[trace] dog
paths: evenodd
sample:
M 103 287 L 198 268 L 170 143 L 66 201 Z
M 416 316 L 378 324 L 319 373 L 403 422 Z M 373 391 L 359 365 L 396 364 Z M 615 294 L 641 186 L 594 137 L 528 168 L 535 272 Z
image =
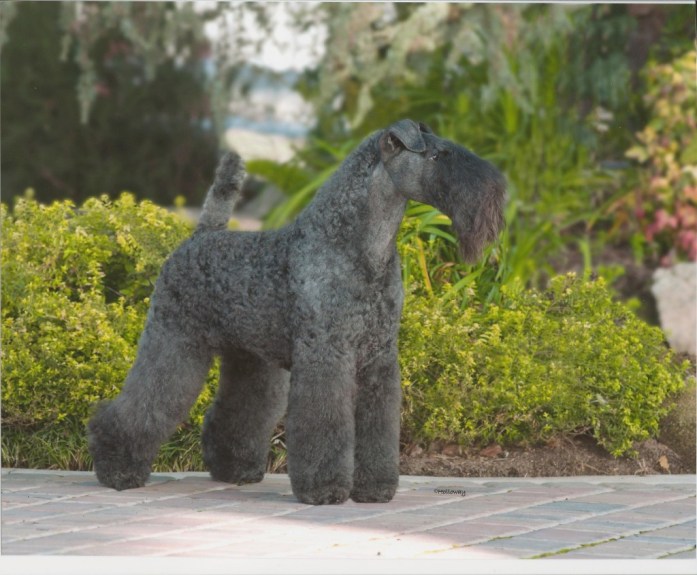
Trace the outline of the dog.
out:
M 505 179 L 494 166 L 458 144 L 440 137 L 424 124 L 403 119 L 369 136 L 351 153 L 295 220 L 279 230 L 256 232 L 229 232 L 226 226 L 246 173 L 239 155 L 230 152 L 221 160 L 195 232 L 166 260 L 156 284 L 135 360 L 118 398 L 100 407 L 88 424 L 88 442 L 97 477 L 103 484 L 119 490 L 145 485 L 159 447 L 185 418 L 200 392 L 214 356 L 221 357 L 220 382 L 216 397 L 205 417 L 202 438 L 203 458 L 214 480 L 242 484 L 263 479 L 272 431 L 285 412 L 289 478 L 296 498 L 308 504 L 340 503 L 350 498 L 359 502 L 387 502 L 393 498 L 399 481 L 399 441 L 401 389 L 397 341 L 404 292 L 395 239 L 409 199 L 428 204 L 449 215 L 464 261 L 477 261 L 486 245 L 494 241 L 504 224 Z

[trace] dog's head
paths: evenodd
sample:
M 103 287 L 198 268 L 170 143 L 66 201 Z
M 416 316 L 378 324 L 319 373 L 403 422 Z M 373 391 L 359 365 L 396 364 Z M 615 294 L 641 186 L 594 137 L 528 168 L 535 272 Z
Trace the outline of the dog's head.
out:
M 460 145 L 437 136 L 424 124 L 402 119 L 381 132 L 378 141 L 381 161 L 397 191 L 409 199 L 432 205 L 450 217 L 457 237 L 463 259 L 471 263 L 479 259 L 485 246 L 494 240 L 504 225 L 505 180 L 502 174 L 491 164 Z

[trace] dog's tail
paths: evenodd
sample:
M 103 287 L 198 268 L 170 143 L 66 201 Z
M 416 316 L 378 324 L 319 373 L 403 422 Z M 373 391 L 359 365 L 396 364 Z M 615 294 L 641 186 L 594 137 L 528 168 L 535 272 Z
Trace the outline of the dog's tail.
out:
M 240 195 L 242 184 L 246 176 L 244 162 L 236 152 L 227 152 L 221 159 L 217 168 L 214 181 L 207 194 L 196 231 L 225 229 L 232 213 L 233 208 Z

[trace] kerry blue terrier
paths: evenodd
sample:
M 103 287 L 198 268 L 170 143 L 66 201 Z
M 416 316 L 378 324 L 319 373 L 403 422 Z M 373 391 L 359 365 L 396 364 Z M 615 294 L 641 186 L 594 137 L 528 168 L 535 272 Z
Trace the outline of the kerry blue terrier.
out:
M 439 137 L 424 125 L 404 119 L 368 137 L 353 151 L 294 222 L 274 232 L 232 232 L 225 229 L 244 176 L 242 161 L 233 153 L 223 158 L 205 202 L 199 226 L 165 263 L 156 285 L 135 362 L 117 399 L 100 407 L 88 426 L 89 445 L 99 481 L 118 490 L 144 485 L 159 447 L 185 417 L 196 399 L 215 355 L 221 356 L 220 381 L 216 399 L 206 415 L 202 440 L 204 459 L 214 479 L 239 484 L 262 480 L 273 428 L 287 410 L 286 432 L 289 473 L 293 492 L 303 503 L 340 503 L 350 497 L 359 502 L 389 502 L 397 488 L 401 388 L 397 354 L 397 337 L 403 299 L 400 268 L 395 241 L 408 199 L 431 204 L 450 216 L 465 261 L 474 261 L 503 226 L 504 179 L 493 166 L 457 144 Z

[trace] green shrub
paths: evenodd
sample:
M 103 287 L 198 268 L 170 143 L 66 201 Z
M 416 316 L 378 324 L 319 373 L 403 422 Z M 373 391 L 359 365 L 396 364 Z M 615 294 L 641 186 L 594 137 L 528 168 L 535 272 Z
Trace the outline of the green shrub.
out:
M 587 283 L 567 277 L 555 278 L 546 292 L 524 290 L 515 282 L 504 286 L 499 303 L 482 308 L 472 285 L 459 288 L 431 273 L 432 288 L 410 289 L 402 324 L 400 359 L 404 384 L 403 430 L 409 440 L 447 439 L 466 444 L 500 443 L 530 444 L 559 433 L 589 431 L 615 455 L 630 451 L 632 442 L 656 433 L 664 399 L 683 386 L 682 368 L 672 363 L 660 331 L 639 321 L 626 306 L 613 302 L 602 281 Z M 136 203 L 128 193 L 112 203 L 106 198 L 88 200 L 78 210 L 68 201 L 45 206 L 28 199 L 20 200 L 12 212 L 2 205 L 2 460 L 4 465 L 85 469 L 91 466 L 83 429 L 95 402 L 116 396 L 134 357 L 153 285 L 165 258 L 191 230 L 180 218 L 148 202 Z M 203 468 L 198 441 L 203 415 L 216 390 L 215 366 L 190 416 L 159 453 L 155 470 Z M 433 268 L 433 243 L 415 241 L 422 235 L 438 237 L 445 219 L 415 206 L 411 228 L 407 223 L 406 263 L 422 270 L 407 274 L 408 285 Z M 274 458 L 283 461 L 282 437 L 275 438 Z M 448 294 L 467 291 L 466 305 Z M 438 272 L 448 274 L 447 265 Z
M 453 300 L 431 298 L 426 295 L 408 297 L 402 319 L 400 356 L 404 394 L 403 431 L 409 441 L 444 439 L 468 445 L 496 442 L 507 444 L 532 444 L 562 433 L 589 432 L 615 456 L 632 451 L 632 442 L 657 434 L 664 399 L 683 387 L 686 365 L 677 366 L 665 345 L 661 331 L 640 321 L 626 305 L 613 301 L 603 279 L 586 283 L 570 275 L 553 278 L 547 291 L 523 290 L 512 285 L 504 288 L 501 303 L 482 309 L 471 304 L 462 311 Z
M 112 203 L 106 197 L 88 200 L 77 210 L 69 200 L 46 206 L 27 199 L 19 200 L 12 213 L 2 205 L 2 427 L 32 430 L 63 423 L 71 428 L 86 421 L 95 402 L 116 396 L 134 359 L 137 341 L 144 324 L 149 295 L 164 258 L 191 232 L 182 219 L 146 201 L 137 204 L 131 195 L 125 194 Z M 192 423 L 200 422 L 205 404 L 211 398 L 213 377 L 192 414 Z

